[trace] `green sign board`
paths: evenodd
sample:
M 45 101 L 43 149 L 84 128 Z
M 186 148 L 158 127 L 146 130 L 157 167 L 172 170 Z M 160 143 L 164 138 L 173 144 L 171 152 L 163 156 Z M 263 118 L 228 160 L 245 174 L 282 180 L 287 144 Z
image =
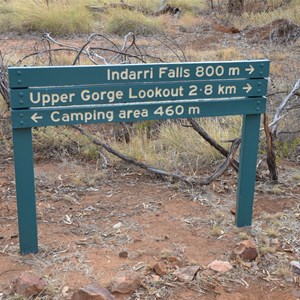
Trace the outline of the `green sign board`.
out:
M 237 202 L 236 225 L 241 226 L 251 225 L 259 130 L 261 113 L 265 113 L 269 60 L 251 60 L 247 61 L 157 64 L 133 65 L 49 67 L 9 67 L 9 77 L 16 183 L 20 246 L 21 253 L 38 252 L 34 174 L 34 170 L 31 127 L 120 122 L 133 122 L 151 120 L 231 115 L 243 115 L 243 123 Z
M 15 89 L 11 91 L 11 95 L 14 99 L 13 108 L 36 107 L 51 107 L 81 105 L 116 104 L 120 103 L 139 102 L 152 102 L 173 100 L 212 99 L 225 99 L 229 97 L 253 97 L 265 95 L 267 90 L 267 79 L 254 79 L 252 80 L 226 80 L 204 81 L 192 81 L 179 83 L 177 82 L 142 83 L 124 84 L 72 86 L 64 87 L 44 87 Z

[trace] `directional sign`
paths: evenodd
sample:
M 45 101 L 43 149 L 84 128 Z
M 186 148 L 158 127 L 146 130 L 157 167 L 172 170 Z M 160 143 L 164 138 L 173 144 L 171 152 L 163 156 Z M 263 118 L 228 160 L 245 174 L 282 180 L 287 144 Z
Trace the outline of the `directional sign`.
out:
M 9 68 L 9 78 L 16 184 L 20 246 L 21 254 L 38 252 L 38 242 L 36 214 L 32 136 L 31 128 L 36 127 L 81 124 L 123 122 L 133 122 L 150 120 L 235 115 L 243 115 L 242 135 L 237 196 L 236 223 L 238 227 L 251 225 L 255 180 L 255 170 L 260 128 L 260 115 L 266 111 L 267 80 L 270 64 L 268 60 L 248 60 L 244 61 L 129 65 L 95 66 L 39 67 L 17 67 Z
M 268 82 L 266 79 L 240 80 L 193 81 L 178 83 L 173 82 L 169 83 L 137 83 L 129 85 L 125 84 L 83 86 L 35 88 L 21 89 L 15 89 L 11 91 L 11 98 L 15 100 L 12 103 L 12 108 L 41 107 L 71 106 L 76 105 L 86 105 L 116 103 L 140 102 L 193 99 L 210 99 L 234 97 L 260 97 L 266 94 Z
M 250 61 L 193 63 L 152 64 L 124 65 L 100 66 L 75 66 L 64 67 L 60 66 L 56 67 L 31 67 L 23 68 L 15 67 L 9 69 L 10 86 L 13 88 L 51 86 L 80 85 L 91 84 L 103 84 L 145 82 L 169 82 L 174 81 L 179 82 L 200 80 L 248 78 L 263 78 L 268 77 L 269 67 L 269 60 L 254 60 Z
M 266 98 L 258 98 L 254 101 L 251 99 L 232 99 L 221 102 L 217 100 L 207 101 L 173 101 L 154 103 L 132 104 L 114 105 L 89 106 L 75 107 L 41 108 L 25 110 L 12 110 L 12 124 L 13 128 L 18 128 L 80 124 L 102 123 L 123 122 L 133 122 L 151 120 L 198 117 L 213 116 L 235 115 L 239 114 L 250 113 L 256 114 L 265 110 Z

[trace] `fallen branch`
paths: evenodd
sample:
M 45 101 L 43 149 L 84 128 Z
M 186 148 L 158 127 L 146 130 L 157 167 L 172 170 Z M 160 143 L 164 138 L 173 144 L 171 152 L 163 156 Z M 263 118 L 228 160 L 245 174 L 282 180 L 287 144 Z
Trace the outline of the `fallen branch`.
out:
M 213 147 L 223 155 L 223 156 L 227 157 L 229 156 L 229 152 L 215 141 L 212 137 L 210 137 L 204 129 L 193 119 L 188 119 L 189 122 L 194 130 L 205 140 Z M 234 169 L 238 172 L 239 167 L 239 163 L 237 160 L 233 159 L 231 163 Z
M 78 131 L 89 139 L 93 143 L 98 146 L 102 146 L 105 150 L 121 159 L 126 162 L 134 165 L 153 173 L 163 176 L 170 177 L 174 179 L 182 181 L 187 184 L 192 185 L 208 185 L 214 181 L 218 178 L 225 172 L 229 165 L 234 159 L 237 150 L 240 144 L 240 139 L 236 139 L 233 143 L 226 159 L 212 175 L 204 179 L 199 180 L 185 176 L 180 175 L 175 173 L 162 170 L 144 163 L 140 162 L 133 158 L 127 156 L 117 151 L 107 144 L 93 137 L 81 128 L 75 125 L 71 127 Z

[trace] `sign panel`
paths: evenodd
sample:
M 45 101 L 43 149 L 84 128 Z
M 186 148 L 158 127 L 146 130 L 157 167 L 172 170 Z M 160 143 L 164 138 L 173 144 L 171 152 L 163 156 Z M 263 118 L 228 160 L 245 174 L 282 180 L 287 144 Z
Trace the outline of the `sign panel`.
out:
M 162 83 L 137 83 L 129 85 L 128 84 L 98 85 L 38 88 L 18 89 L 11 90 L 12 108 L 41 107 L 71 106 L 76 105 L 113 104 L 135 102 L 151 102 L 171 100 L 214 99 L 219 98 L 228 99 L 228 97 L 260 97 L 266 94 L 268 81 L 264 79 L 243 80 L 238 80 L 195 81 L 182 82 Z
M 221 62 L 193 63 L 150 64 L 98 66 L 70 66 L 64 67 L 60 66 L 56 67 L 35 67 L 9 68 L 9 73 L 10 87 L 12 88 L 73 85 L 127 83 L 144 82 L 177 82 L 207 80 L 223 79 L 252 78 L 261 78 L 268 77 L 269 67 L 269 60 L 254 60 L 252 61 Z
M 12 124 L 13 128 L 19 128 L 63 125 L 101 123 L 126 122 L 133 122 L 151 120 L 198 117 L 213 116 L 235 115 L 239 114 L 250 113 L 256 114 L 265 110 L 266 98 L 256 98 L 255 100 L 249 99 L 231 99 L 223 102 L 214 100 L 208 101 L 173 101 L 153 103 L 138 103 L 129 104 L 90 106 L 72 107 L 42 108 L 22 110 L 12 110 Z

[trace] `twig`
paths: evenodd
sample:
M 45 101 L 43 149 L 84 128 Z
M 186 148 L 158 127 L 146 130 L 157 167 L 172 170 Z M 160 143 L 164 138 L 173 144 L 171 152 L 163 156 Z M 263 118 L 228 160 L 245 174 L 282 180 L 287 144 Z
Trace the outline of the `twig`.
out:
M 298 79 L 292 90 L 288 95 L 283 101 L 277 110 L 274 116 L 273 120 L 271 124 L 269 124 L 269 127 L 272 127 L 271 130 L 272 135 L 276 136 L 277 132 L 278 125 L 278 121 L 281 119 L 280 115 L 284 109 L 289 100 L 297 93 L 300 88 L 300 79 Z
M 220 152 L 223 156 L 227 157 L 229 156 L 229 152 L 215 141 L 212 137 L 210 137 L 204 129 L 193 119 L 188 119 L 189 122 L 194 130 L 205 140 L 213 147 Z M 231 163 L 234 169 L 238 172 L 239 167 L 239 163 L 237 160 L 233 159 Z
M 0 93 L 5 102 L 7 106 L 7 108 L 10 108 L 10 101 L 8 83 L 8 77 L 7 68 L 4 64 L 4 58 L 0 49 Z
M 264 113 L 264 117 L 263 121 L 265 134 L 266 135 L 267 145 L 267 163 L 270 174 L 270 177 L 272 181 L 277 182 L 278 180 L 278 174 L 276 162 L 276 157 L 274 145 L 273 140 L 274 136 L 275 135 L 270 132 L 270 128 L 268 125 L 268 117 L 266 113 Z

